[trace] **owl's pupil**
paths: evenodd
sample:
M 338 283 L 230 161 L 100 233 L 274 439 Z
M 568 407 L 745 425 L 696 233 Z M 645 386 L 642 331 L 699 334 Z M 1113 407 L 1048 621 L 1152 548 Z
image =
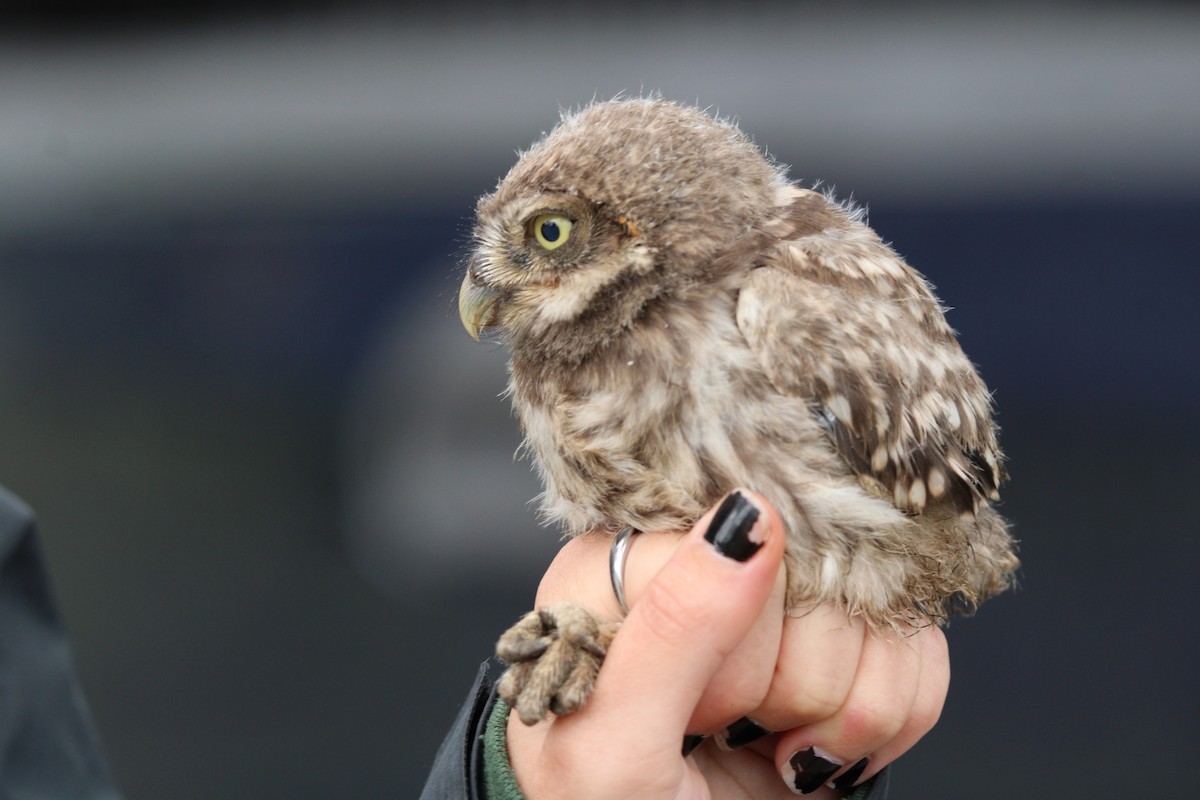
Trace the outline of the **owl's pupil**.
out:
M 541 235 L 546 241 L 552 243 L 558 241 L 561 235 L 558 223 L 554 221 L 546 221 L 541 224 Z

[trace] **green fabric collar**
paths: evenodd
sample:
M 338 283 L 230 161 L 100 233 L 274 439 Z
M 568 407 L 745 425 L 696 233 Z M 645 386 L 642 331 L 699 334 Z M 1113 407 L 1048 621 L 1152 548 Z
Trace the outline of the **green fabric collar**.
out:
M 492 709 L 484 734 L 483 747 L 483 778 L 486 800 L 526 800 L 518 785 L 511 766 L 507 750 L 507 723 L 510 709 L 503 699 L 497 698 Z

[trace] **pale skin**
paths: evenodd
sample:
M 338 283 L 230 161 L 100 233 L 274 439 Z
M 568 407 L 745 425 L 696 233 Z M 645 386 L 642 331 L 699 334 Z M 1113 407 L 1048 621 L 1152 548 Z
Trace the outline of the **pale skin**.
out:
M 743 564 L 721 555 L 703 537 L 712 511 L 689 533 L 636 536 L 625 575 L 631 610 L 611 646 L 586 706 L 576 713 L 527 727 L 511 714 L 508 725 L 508 752 L 519 783 L 528 800 L 565 798 L 628 798 L 684 800 L 796 797 L 781 777 L 792 754 L 811 746 L 850 767 L 867 755 L 871 760 L 858 782 L 866 780 L 910 748 L 937 723 L 948 689 L 950 669 L 946 638 L 936 626 L 885 633 L 871 632 L 859 621 L 828 605 L 784 613 L 782 557 L 785 536 L 777 514 L 760 495 L 744 492 L 762 512 L 752 535 L 766 540 L 760 550 Z M 615 621 L 621 617 L 608 576 L 609 535 L 593 534 L 570 540 L 552 563 L 538 590 L 537 607 L 573 601 Z M 685 759 L 679 747 L 685 734 L 717 733 L 744 716 L 775 733 L 732 752 L 708 740 Z M 808 797 L 830 799 L 843 795 L 824 785 Z

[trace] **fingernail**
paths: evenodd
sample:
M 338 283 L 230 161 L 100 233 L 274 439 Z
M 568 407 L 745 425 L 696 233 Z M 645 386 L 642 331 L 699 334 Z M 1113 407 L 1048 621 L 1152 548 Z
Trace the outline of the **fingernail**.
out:
M 683 740 L 682 751 L 682 756 L 686 758 L 687 756 L 703 743 L 706 738 L 704 735 L 686 735 Z
M 772 732 L 746 717 L 744 717 L 728 726 L 723 736 L 718 739 L 718 743 L 725 749 L 733 750 L 739 748 L 770 734 Z
M 819 753 L 815 748 L 811 746 L 794 754 L 785 765 L 782 776 L 786 784 L 794 791 L 801 794 L 809 794 L 823 786 L 843 765 L 826 754 Z
M 735 491 L 725 498 L 715 514 L 705 534 L 705 538 L 723 555 L 739 562 L 745 562 L 761 548 L 763 541 L 760 533 L 757 542 L 753 536 L 755 524 L 760 515 L 760 510 L 739 491 Z
M 832 782 L 831 786 L 836 790 L 841 791 L 846 791 L 850 789 L 863 773 L 869 764 L 869 758 L 864 757 Z

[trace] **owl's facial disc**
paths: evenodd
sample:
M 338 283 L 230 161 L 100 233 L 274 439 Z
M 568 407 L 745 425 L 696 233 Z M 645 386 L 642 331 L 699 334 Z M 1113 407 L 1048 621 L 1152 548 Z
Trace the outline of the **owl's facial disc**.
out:
M 600 303 L 621 306 L 620 314 L 603 316 L 615 331 L 628 325 L 646 299 L 661 292 L 660 282 L 648 277 L 655 268 L 655 249 L 649 244 L 645 229 L 614 203 L 589 198 L 573 190 L 541 185 L 530 191 L 525 186 L 516 191 L 503 181 L 497 192 L 480 200 L 477 210 L 474 251 L 459 294 L 460 315 L 467 332 L 477 339 L 486 328 L 501 332 L 510 344 L 560 335 L 559 326 L 572 323 Z
M 487 328 L 505 329 L 533 321 L 548 297 L 554 297 L 564 281 L 577 267 L 578 261 L 589 249 L 595 212 L 590 203 L 570 193 L 540 192 L 499 204 L 494 197 L 482 201 L 476 231 L 476 246 L 459 292 L 459 315 L 468 333 L 476 340 Z

